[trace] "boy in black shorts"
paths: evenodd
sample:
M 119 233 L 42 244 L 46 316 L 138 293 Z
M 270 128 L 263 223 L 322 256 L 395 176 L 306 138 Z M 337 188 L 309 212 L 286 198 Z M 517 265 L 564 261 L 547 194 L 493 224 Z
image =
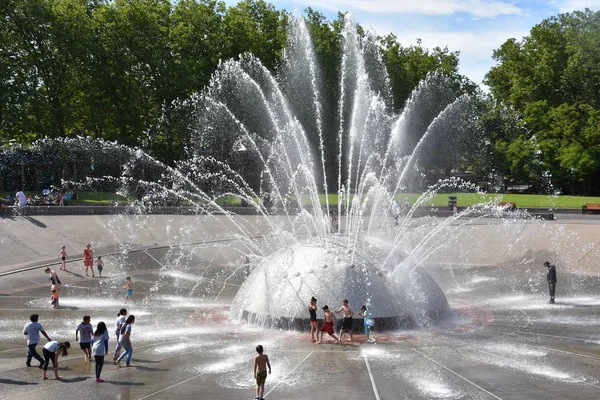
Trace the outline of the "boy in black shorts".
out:
M 344 331 L 348 331 L 350 336 L 349 342 L 353 340 L 353 310 L 349 306 L 348 299 L 343 300 L 343 304 L 335 313 L 343 313 L 343 320 L 342 327 L 340 331 L 340 342 L 343 337 Z

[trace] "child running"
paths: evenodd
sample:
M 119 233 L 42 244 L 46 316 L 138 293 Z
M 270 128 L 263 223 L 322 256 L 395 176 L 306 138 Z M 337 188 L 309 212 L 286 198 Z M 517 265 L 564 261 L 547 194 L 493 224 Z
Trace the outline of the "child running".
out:
M 83 351 L 85 355 L 85 360 L 87 361 L 91 360 L 91 345 L 93 332 L 93 328 L 90 322 L 91 318 L 87 315 L 83 317 L 83 322 L 78 325 L 76 329 L 76 340 L 78 340 L 80 344 L 80 347 Z
M 101 256 L 98 256 L 97 258 L 97 262 L 96 264 L 99 275 L 99 277 L 102 277 L 103 266 L 104 266 Z
M 267 376 L 267 366 L 268 368 L 268 374 L 271 374 L 271 367 L 268 356 L 262 352 L 264 351 L 262 344 L 261 346 L 260 344 L 256 346 L 256 350 L 258 354 L 255 358 L 253 371 L 257 386 L 256 391 L 256 396 L 255 400 L 264 400 L 264 387 Z
M 61 259 L 61 264 L 59 268 L 61 270 L 67 271 L 66 268 L 66 260 L 68 256 L 66 251 L 66 247 L 67 246 L 63 245 L 57 257 Z
M 47 369 L 49 365 L 50 360 L 52 360 L 55 379 L 60 379 L 63 377 L 58 375 L 58 359 L 61 353 L 63 357 L 68 355 L 68 351 L 67 351 L 70 347 L 70 342 L 67 341 L 63 342 L 54 341 L 50 341 L 43 347 L 44 361 L 42 380 L 47 380 Z
M 92 351 L 95 360 L 95 364 L 96 382 L 104 382 L 104 380 L 100 377 L 104 362 L 104 358 L 108 353 L 108 349 L 109 335 L 105 323 L 101 321 L 98 323 L 95 333 L 94 331 Z
M 127 303 L 130 298 L 135 304 L 135 301 L 133 297 L 133 287 L 136 283 L 128 276 L 126 279 L 126 283 L 124 287 L 126 290 L 125 300 L 125 304 Z
M 117 359 L 120 355 L 120 351 L 122 347 L 120 343 L 120 331 L 122 326 L 125 322 L 127 317 L 127 310 L 123 307 L 119 312 L 116 319 L 115 326 L 115 333 L 117 345 L 116 346 L 113 357 L 113 363 L 117 364 L 116 363 Z
M 323 338 L 323 333 L 326 332 L 337 341 L 335 342 L 338 343 L 341 341 L 335 336 L 333 326 L 335 318 L 334 313 L 330 311 L 327 305 L 326 305 L 321 308 L 324 312 L 324 324 L 321 326 L 320 331 L 321 335 L 317 343 L 321 343 Z
M 124 351 L 117 359 L 115 363 L 120 366 L 120 361 L 127 355 L 126 363 L 125 367 L 132 367 L 131 361 L 132 357 L 133 349 L 131 343 L 131 335 L 132 325 L 135 321 L 134 315 L 129 315 L 121 328 L 120 333 L 120 342 L 122 347 Z

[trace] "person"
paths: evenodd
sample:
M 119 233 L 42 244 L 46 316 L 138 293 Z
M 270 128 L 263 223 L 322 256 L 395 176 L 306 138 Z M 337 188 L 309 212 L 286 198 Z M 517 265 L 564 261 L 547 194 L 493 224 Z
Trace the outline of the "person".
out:
M 67 246 L 63 245 L 58 255 L 58 257 L 62 260 L 61 262 L 61 266 L 58 268 L 61 270 L 67 271 L 66 268 L 66 257 L 67 259 L 66 247 Z
M 84 353 L 86 361 L 91 360 L 91 345 L 93 332 L 93 328 L 90 322 L 91 320 L 90 316 L 86 315 L 83 318 L 83 322 L 78 325 L 76 329 L 76 340 L 78 340 L 81 348 Z
M 120 361 L 127 356 L 126 363 L 125 367 L 132 367 L 131 361 L 132 357 L 133 349 L 131 343 L 131 334 L 132 326 L 135 322 L 135 318 L 134 315 L 129 315 L 121 328 L 119 340 L 124 351 L 116 360 L 115 364 L 120 366 Z
M 99 257 L 98 255 L 97 260 L 97 264 L 96 262 L 98 273 L 99 273 L 99 277 L 102 277 L 103 265 L 103 261 L 100 255 Z
M 44 335 L 49 342 L 51 339 L 47 334 L 39 322 L 39 314 L 30 314 L 30 322 L 25 325 L 23 330 L 23 334 L 27 336 L 27 345 L 28 349 L 26 359 L 26 366 L 30 368 L 32 358 L 34 358 L 40 362 L 39 368 L 43 368 L 45 363 L 43 358 L 37 353 L 36 347 L 39 342 L 40 338 L 40 332 Z
M 255 358 L 254 363 L 253 371 L 257 386 L 256 391 L 256 396 L 255 400 L 263 400 L 264 392 L 264 387 L 267 376 L 267 366 L 268 368 L 268 374 L 271 374 L 271 367 L 268 356 L 264 352 L 263 346 L 259 344 L 255 347 L 258 354 Z
M 115 326 L 115 333 L 117 345 L 116 346 L 113 357 L 113 363 L 115 363 L 120 354 L 120 351 L 122 347 L 120 343 L 120 331 L 122 326 L 125 322 L 127 317 L 127 310 L 124 308 L 122 308 L 117 315 Z
M 555 291 L 557 280 L 556 266 L 547 261 L 543 263 L 547 268 L 547 275 L 546 273 L 547 280 L 549 287 L 549 292 L 550 298 L 549 303 L 551 304 L 555 304 Z
M 54 308 L 59 308 L 58 299 L 59 299 L 59 295 L 61 284 L 61 282 L 57 274 L 52 270 L 49 267 L 45 268 L 45 273 L 50 274 L 50 278 L 49 279 L 51 282 L 51 294 L 54 289 L 56 292 L 55 304 L 53 304 Z
M 104 358 L 108 353 L 109 334 L 105 323 L 101 321 L 97 325 L 96 331 L 93 333 L 92 348 L 92 354 L 94 355 L 95 363 L 96 382 L 104 382 L 104 380 L 100 377 L 104 362 Z
M 317 307 L 317 299 L 313 296 L 310 301 L 308 307 L 310 318 L 310 326 L 311 340 L 314 344 L 316 341 L 315 336 L 315 332 L 317 335 L 317 340 L 318 338 L 318 331 L 319 327 L 318 326 L 318 322 L 316 313 Z
M 350 307 L 347 299 L 344 299 L 342 305 L 339 309 L 334 312 L 343 314 L 343 319 L 342 326 L 340 330 L 340 342 L 343 338 L 344 332 L 345 331 L 349 332 L 350 337 L 349 341 L 353 341 L 353 320 L 352 318 L 354 314 L 352 308 Z
M 125 302 L 126 304 L 130 298 L 135 304 L 135 301 L 133 297 L 133 287 L 136 283 L 129 277 L 130 276 L 126 277 L 126 283 L 124 287 L 126 289 Z
M 86 277 L 89 276 L 88 273 L 88 268 L 91 268 L 92 276 L 92 277 L 96 276 L 94 275 L 93 264 L 93 249 L 91 248 L 91 244 L 87 244 L 83 251 L 83 260 L 85 269 Z
M 55 341 L 50 341 L 43 347 L 44 361 L 42 380 L 47 380 L 47 369 L 49 365 L 50 360 L 52 360 L 55 379 L 60 379 L 63 377 L 58 375 L 58 359 L 61 353 L 63 357 L 68 356 L 68 350 L 70 347 L 70 341 L 61 342 Z
M 328 305 L 324 305 L 322 309 L 324 313 L 324 322 L 320 329 L 321 334 L 319 339 L 316 343 L 321 343 L 323 338 L 323 333 L 326 332 L 337 341 L 335 343 L 339 343 L 340 341 L 336 336 L 333 329 L 335 317 L 334 313 L 329 310 Z
M 15 204 L 18 208 L 19 212 L 21 212 L 22 213 L 27 204 L 27 198 L 23 191 L 24 190 L 19 190 L 15 195 Z
M 51 303 L 54 309 L 58 308 L 59 299 L 58 298 L 58 294 L 56 290 L 52 288 L 51 293 Z
M 373 335 L 372 334 L 371 328 L 374 324 L 374 322 L 368 310 L 366 305 L 362 305 L 360 312 L 357 314 L 362 317 L 363 317 L 364 331 L 368 338 L 367 342 L 370 343 L 375 343 L 375 340 Z

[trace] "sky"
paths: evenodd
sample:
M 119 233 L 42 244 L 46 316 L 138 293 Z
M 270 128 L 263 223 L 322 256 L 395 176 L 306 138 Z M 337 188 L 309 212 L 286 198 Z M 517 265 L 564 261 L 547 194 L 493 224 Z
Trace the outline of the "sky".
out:
M 415 45 L 420 38 L 423 47 L 432 48 L 437 46 L 460 52 L 459 72 L 480 85 L 485 75 L 495 63 L 492 57 L 493 51 L 510 38 L 520 39 L 529 34 L 530 29 L 544 19 L 561 13 L 588 8 L 594 11 L 600 10 L 600 0 L 516 0 L 512 1 L 498 0 L 266 0 L 277 8 L 299 13 L 309 7 L 321 12 L 331 20 L 336 18 L 338 11 L 353 13 L 356 21 L 365 28 L 374 31 L 379 35 L 395 34 L 403 46 Z M 238 1 L 227 0 L 226 3 L 233 4 Z

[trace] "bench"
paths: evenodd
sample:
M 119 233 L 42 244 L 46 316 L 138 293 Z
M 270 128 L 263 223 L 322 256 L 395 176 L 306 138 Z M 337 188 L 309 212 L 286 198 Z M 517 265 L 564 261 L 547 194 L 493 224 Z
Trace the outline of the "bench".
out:
M 589 211 L 600 211 L 600 204 L 596 203 L 588 203 L 582 206 L 582 214 L 586 214 Z
M 499 202 L 498 201 L 497 206 L 508 211 L 514 211 L 517 209 L 516 204 L 515 202 Z

